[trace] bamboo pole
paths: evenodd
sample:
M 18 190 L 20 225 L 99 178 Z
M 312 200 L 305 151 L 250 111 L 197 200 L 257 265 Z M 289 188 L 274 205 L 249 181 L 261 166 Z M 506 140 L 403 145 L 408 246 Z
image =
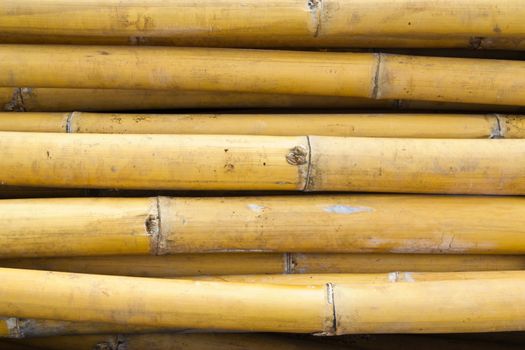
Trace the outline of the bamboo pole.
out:
M 362 98 L 331 96 L 310 96 L 274 94 L 241 93 L 200 91 L 104 89 L 20 88 L 12 88 L 0 87 L 0 110 L 10 111 L 55 112 L 69 112 L 74 110 L 91 111 L 111 111 L 173 109 L 178 108 L 191 109 L 224 108 L 234 109 L 239 108 L 274 108 L 285 109 L 289 108 L 330 109 L 363 109 L 430 110 L 474 111 L 488 112 L 515 113 L 523 112 L 523 108 L 514 106 L 416 101 L 386 100 L 377 100 Z
M 432 101 L 478 103 L 525 106 L 525 63 L 520 61 L 425 57 L 367 53 L 341 53 L 190 48 L 179 48 L 79 46 L 27 45 L 0 45 L 0 86 L 28 86 L 58 88 L 165 89 L 212 91 L 226 91 L 327 96 L 345 96 L 378 99 L 406 99 Z M 475 66 L 477 70 L 468 69 Z
M 156 279 L 93 275 L 86 275 L 11 269 L 0 269 L 3 283 L 0 287 L 0 313 L 4 315 L 16 315 L 21 317 L 50 319 L 54 317 L 62 320 L 117 323 L 133 325 L 178 328 L 211 329 L 312 333 L 323 332 L 331 329 L 332 308 L 327 302 L 326 288 L 319 286 L 291 286 L 244 284 L 231 283 Z M 35 300 L 35 288 L 38 284 L 38 300 Z M 68 303 L 62 301 L 67 297 Z M 33 285 L 30 292 L 28 286 Z
M 34 318 L 57 318 L 70 321 L 103 322 L 162 327 L 287 332 L 329 334 L 381 333 L 446 333 L 496 331 L 515 331 L 525 329 L 525 272 L 516 272 L 513 278 L 448 280 L 401 283 L 328 284 L 324 287 L 240 283 L 147 279 L 142 278 L 76 274 L 10 269 L 0 269 L 3 282 L 0 286 L 0 314 Z M 38 286 L 38 298 L 35 298 L 35 286 Z M 62 302 L 67 297 L 70 303 Z
M 399 272 L 384 274 L 330 274 L 308 275 L 254 275 L 232 276 L 215 276 L 189 277 L 185 278 L 197 281 L 214 281 L 257 284 L 268 284 L 306 286 L 324 285 L 328 283 L 337 285 L 352 284 L 360 284 L 369 285 L 389 283 L 410 283 L 430 281 L 467 280 L 510 280 L 518 278 L 524 274 L 520 271 L 484 271 L 486 272 L 440 273 L 429 273 Z M 141 333 L 157 331 L 183 333 L 199 331 L 188 329 L 160 329 L 152 327 L 145 327 L 114 324 L 76 322 L 32 319 L 0 318 L 0 337 L 17 338 L 28 338 L 80 334 Z
M 0 260 L 0 266 L 4 267 L 69 272 L 144 277 L 172 277 L 205 275 L 284 274 L 356 273 L 379 273 L 397 271 L 430 272 L 446 272 L 504 270 L 525 270 L 525 255 L 479 255 L 449 254 L 445 255 L 435 254 L 340 254 L 268 253 L 208 253 L 206 254 L 181 254 L 158 256 L 105 256 L 62 258 L 34 258 L 4 259 Z
M 395 114 L 264 114 L 257 113 L 245 114 L 113 114 L 76 112 L 66 113 L 0 113 L 0 130 L 5 131 L 34 132 L 102 133 L 147 134 L 204 134 L 294 136 L 310 135 L 357 137 L 396 137 L 419 138 L 525 138 L 525 119 L 519 116 L 492 114 L 435 114 L 429 113 Z
M 308 136 L 177 135 L 119 135 L 0 132 L 0 150 L 4 156 L 0 158 L 0 184 L 17 186 L 175 190 L 264 190 L 319 191 L 399 192 L 465 194 L 525 194 L 525 163 L 520 161 L 525 155 L 525 140 L 427 139 L 367 138 Z
M 158 255 L 181 253 L 245 252 L 406 253 L 485 254 L 523 254 L 525 250 L 525 199 L 518 197 L 468 197 L 381 195 L 356 195 L 352 196 L 219 197 L 139 198 L 81 198 L 6 200 L 0 201 L 0 220 L 3 224 L 0 236 L 0 258 L 27 257 L 78 256 L 149 254 Z
M 408 1 L 362 0 L 358 1 L 338 0 L 307 1 L 301 0 L 270 1 L 263 4 L 255 0 L 229 1 L 134 1 L 120 2 L 116 0 L 92 1 L 79 1 L 49 0 L 44 3 L 34 0 L 10 0 L 3 2 L 0 8 L 0 27 L 3 42 L 39 42 L 125 44 L 157 44 L 191 46 L 280 47 L 298 46 L 335 47 L 383 47 L 387 46 L 418 47 L 447 47 L 520 48 L 525 28 L 521 20 L 524 14 L 522 2 L 518 0 L 500 1 L 496 4 L 488 0 L 460 1 L 443 0 L 431 2 L 423 1 L 416 5 Z
M 0 88 L 0 105 L 6 111 L 48 111 L 52 112 L 61 111 L 69 112 L 73 110 L 94 111 L 111 111 L 167 109 L 181 108 L 187 109 L 226 108 L 353 108 L 361 109 L 374 108 L 378 109 L 396 108 L 399 102 L 389 100 L 374 100 L 362 98 L 330 96 L 309 96 L 278 94 L 239 93 L 231 92 L 196 91 L 166 90 L 82 89 L 38 88 Z M 486 110 L 486 105 L 447 104 L 441 103 L 438 108 L 459 108 Z M 504 106 L 490 106 L 491 110 L 498 111 L 503 110 L 509 112 L 516 111 L 516 107 Z M 417 108 L 427 108 L 422 105 Z
M 232 350 L 246 349 L 255 350 L 297 350 L 301 349 L 310 350 L 319 350 L 326 349 L 326 344 L 321 342 L 317 339 L 306 339 L 284 335 L 268 334 L 241 334 L 237 333 L 229 334 L 171 334 L 153 333 L 142 335 L 130 335 L 106 336 L 102 335 L 86 336 L 67 336 L 32 339 L 27 339 L 19 342 L 23 344 L 30 344 L 44 347 L 48 350 L 61 350 L 65 349 L 86 350 L 144 350 L 148 349 L 161 350 L 213 350 L 217 349 Z M 341 350 L 350 348 L 336 344 L 332 344 L 331 349 Z

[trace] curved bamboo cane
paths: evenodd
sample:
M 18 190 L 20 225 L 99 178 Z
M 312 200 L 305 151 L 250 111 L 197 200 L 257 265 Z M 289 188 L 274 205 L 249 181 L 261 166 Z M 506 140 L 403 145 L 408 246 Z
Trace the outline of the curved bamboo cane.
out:
M 103 322 L 162 327 L 335 334 L 376 333 L 429 333 L 501 331 L 525 330 L 525 272 L 517 272 L 514 278 L 450 280 L 398 283 L 328 284 L 323 288 L 316 286 L 298 286 L 174 280 L 76 274 L 10 269 L 0 269 L 0 275 L 4 283 L 0 285 L 0 314 L 34 318 L 57 318 L 69 321 Z M 38 298 L 35 298 L 35 286 L 38 286 Z
M 389 283 L 418 283 L 428 281 L 473 280 L 512 280 L 524 275 L 522 271 L 492 271 L 491 272 L 437 273 L 396 272 L 385 274 L 330 274 L 308 275 L 259 275 L 199 277 L 191 277 L 187 278 L 196 281 L 218 281 L 225 282 L 306 286 L 332 284 L 338 285 L 343 284 L 360 284 L 369 285 Z M 25 338 L 44 337 L 62 335 L 87 334 L 136 333 L 144 333 L 156 331 L 183 333 L 199 332 L 199 330 L 183 329 L 161 329 L 153 327 L 147 327 L 102 323 L 76 322 L 32 319 L 0 318 L 0 337 L 17 338 Z
M 363 109 L 440 110 L 515 113 L 523 112 L 523 108 L 515 106 L 418 101 L 384 100 L 377 100 L 362 98 L 331 96 L 308 96 L 294 95 L 196 91 L 158 90 L 97 89 L 25 88 L 10 88 L 0 87 L 0 110 L 10 111 L 57 112 L 69 112 L 74 110 L 91 111 L 112 111 L 170 109 L 180 108 L 189 109 L 222 108 L 293 108 L 340 109 L 344 108 Z
M 0 45 L 0 86 L 27 86 L 65 88 L 165 89 L 211 91 L 235 91 L 240 92 L 357 97 L 377 99 L 398 99 L 495 104 L 525 106 L 525 63 L 520 61 L 425 57 L 367 53 L 342 53 L 186 48 L 179 48 L 79 46 Z M 476 66 L 475 73 L 467 68 Z
M 362 137 L 452 138 L 525 138 L 525 118 L 518 116 L 491 114 L 439 114 L 425 113 L 403 114 L 235 114 L 113 114 L 74 112 L 67 113 L 0 113 L 0 131 L 91 133 L 158 134 L 210 134 L 243 135 L 295 136 L 308 135 Z
M 205 254 L 181 254 L 157 256 L 102 256 L 66 258 L 25 258 L 0 260 L 0 266 L 4 267 L 84 273 L 146 277 L 172 277 L 205 275 L 286 274 L 355 273 L 378 273 L 395 271 L 436 272 L 508 270 L 525 270 L 525 256 L 521 255 L 427 254 L 360 254 L 270 253 L 207 253 Z
M 356 138 L 309 136 L 177 135 L 121 135 L 0 132 L 0 150 L 4 156 L 0 158 L 0 184 L 22 186 L 175 190 L 268 190 L 313 191 L 402 192 L 464 194 L 525 194 L 525 147 L 525 140 L 427 139 L 370 138 Z
M 0 200 L 0 220 L 3 224 L 0 236 L 0 256 L 4 258 L 17 257 L 76 256 L 148 254 L 157 255 L 181 253 L 242 252 L 333 252 L 371 253 L 520 254 L 525 253 L 525 199 L 518 197 L 456 197 L 434 196 L 368 195 L 349 196 L 217 197 L 166 198 L 83 198 L 12 200 Z
M 3 42 L 43 42 L 124 44 L 157 44 L 191 46 L 280 47 L 288 46 L 347 47 L 379 47 L 392 46 L 415 47 L 447 47 L 520 48 L 525 28 L 521 20 L 524 14 L 522 1 L 518 0 L 504 0 L 495 4 L 489 0 L 453 1 L 449 0 L 425 1 L 415 4 L 409 1 L 361 0 L 357 1 L 339 0 L 296 0 L 274 1 L 262 3 L 256 0 L 198 1 L 134 1 L 120 2 L 116 0 L 92 1 L 74 1 L 54 0 L 43 3 L 36 0 L 4 0 L 0 9 L 0 30 Z

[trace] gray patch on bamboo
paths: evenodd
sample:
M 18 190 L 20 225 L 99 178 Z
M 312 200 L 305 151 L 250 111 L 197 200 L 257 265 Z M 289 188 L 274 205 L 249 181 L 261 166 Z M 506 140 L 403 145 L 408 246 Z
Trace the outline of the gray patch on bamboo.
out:
M 73 133 L 72 125 L 73 119 L 81 112 L 74 112 L 76 111 L 69 113 L 65 124 L 65 132 L 68 133 Z
M 321 21 L 322 17 L 323 1 L 321 0 L 307 0 L 307 6 L 310 12 L 312 21 L 312 25 L 311 26 L 312 30 L 312 34 L 314 38 L 318 37 L 320 33 L 321 29 Z
M 284 265 L 283 274 L 293 274 L 294 272 L 295 264 L 293 258 L 293 254 L 291 253 L 284 253 L 283 255 L 284 261 Z
M 382 66 L 383 54 L 381 53 L 375 53 L 374 55 L 376 58 L 376 62 L 373 75 L 372 84 L 371 98 L 374 99 L 380 99 L 381 97 L 381 92 L 380 88 L 382 83 L 380 77 L 382 73 Z
M 323 210 L 330 213 L 341 214 L 351 214 L 363 212 L 373 212 L 374 210 L 373 208 L 365 207 L 358 207 L 343 205 L 334 205 L 323 208 L 325 209 Z
M 256 204 L 248 204 L 247 207 L 253 212 L 258 213 L 262 213 L 265 208 L 266 207 Z
M 123 336 L 119 335 L 118 335 L 107 341 L 101 342 L 94 345 L 92 349 L 95 350 L 126 350 L 127 348 L 127 344 L 126 340 Z
M 503 125 L 502 120 L 503 116 L 499 114 L 494 114 L 492 115 L 495 119 L 495 122 L 491 131 L 491 133 L 489 136 L 490 139 L 494 139 L 505 138 L 505 130 L 503 130 Z
M 10 338 L 15 338 L 19 339 L 20 338 L 24 338 L 24 334 L 20 326 L 20 323 L 18 318 L 11 317 L 9 318 L 2 318 L 2 319 L 5 324 L 8 331 L 8 333 L 7 337 Z
M 12 95 L 11 100 L 6 103 L 3 108 L 6 111 L 21 112 L 25 112 L 26 110 L 24 104 L 23 96 L 21 88 L 14 88 L 13 91 Z

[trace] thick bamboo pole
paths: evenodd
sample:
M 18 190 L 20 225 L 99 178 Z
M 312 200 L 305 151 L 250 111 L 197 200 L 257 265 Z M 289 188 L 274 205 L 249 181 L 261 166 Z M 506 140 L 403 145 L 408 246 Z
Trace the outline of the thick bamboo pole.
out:
M 521 0 L 499 1 L 497 5 L 488 0 L 460 1 L 445 0 L 433 1 L 422 1 L 415 5 L 409 1 L 361 0 L 357 1 L 339 0 L 306 1 L 302 0 L 268 1 L 263 4 L 257 0 L 191 1 L 134 1 L 120 2 L 116 0 L 82 1 L 49 0 L 44 3 L 34 0 L 11 0 L 3 2 L 0 8 L 0 27 L 3 42 L 36 42 L 134 44 L 162 44 L 190 46 L 214 46 L 257 47 L 295 46 L 376 47 L 394 46 L 413 47 L 520 47 L 525 27 L 521 20 L 524 14 Z
M 525 272 L 515 272 L 514 278 L 448 280 L 401 283 L 328 284 L 323 288 L 314 285 L 304 286 L 150 279 L 127 277 L 87 275 L 12 269 L 0 269 L 0 275 L 4 283 L 0 285 L 0 314 L 34 318 L 57 318 L 70 321 L 103 322 L 162 327 L 337 334 L 374 333 L 444 333 L 498 331 L 515 331 L 525 329 Z M 38 286 L 38 298 L 35 298 L 35 286 Z M 70 303 L 62 302 L 66 296 Z
M 244 252 L 413 253 L 484 254 L 521 254 L 525 252 L 525 199 L 518 197 L 462 197 L 383 195 L 356 195 L 347 196 L 226 197 L 154 198 L 83 198 L 6 200 L 0 201 L 0 220 L 3 224 L 0 236 L 0 258 L 29 257 L 149 254 L 158 255 L 178 253 Z M 292 261 L 286 264 L 303 264 Z M 220 271 L 224 268 L 217 264 Z
M 525 157 L 525 140 L 428 139 L 366 138 L 307 136 L 177 135 L 119 135 L 0 132 L 0 150 L 4 156 L 0 158 L 0 184 L 18 186 L 176 190 L 261 190 L 399 192 L 466 194 L 525 194 L 525 162 L 520 161 Z
M 345 96 L 378 99 L 413 99 L 429 101 L 480 103 L 525 106 L 525 63 L 520 61 L 425 57 L 367 53 L 342 53 L 186 48 L 178 48 L 79 46 L 0 45 L 0 86 L 27 86 L 60 88 L 155 89 L 174 89 L 208 91 L 225 91 L 330 96 Z M 469 69 L 475 65 L 476 71 Z
M 492 271 L 494 272 L 434 273 L 399 272 L 384 274 L 330 274 L 308 275 L 256 275 L 200 277 L 191 276 L 191 280 L 198 281 L 214 281 L 257 284 L 263 283 L 268 284 L 306 286 L 323 285 L 329 283 L 337 285 L 343 284 L 362 284 L 369 285 L 389 283 L 411 283 L 429 281 L 470 280 L 493 280 L 516 279 L 524 274 L 520 271 Z M 124 333 L 145 333 L 154 331 L 173 332 L 194 332 L 198 330 L 184 329 L 160 329 L 152 327 L 145 327 L 103 323 L 94 323 L 14 318 L 0 318 L 0 337 L 19 338 L 28 338 L 78 334 L 101 334 Z
M 346 108 L 363 109 L 440 110 L 515 113 L 523 112 L 523 108 L 514 106 L 416 101 L 386 100 L 376 100 L 363 98 L 332 96 L 310 96 L 275 94 L 238 93 L 226 92 L 158 90 L 100 89 L 25 88 L 10 88 L 0 87 L 0 110 L 10 111 L 57 112 L 69 112 L 74 110 L 91 111 L 111 111 L 173 109 L 180 108 L 189 109 L 224 108 L 234 109 L 239 108 L 274 108 L 285 109 L 290 108 L 341 109 Z
M 103 133 L 148 134 L 210 134 L 243 135 L 294 136 L 308 135 L 362 137 L 450 138 L 525 138 L 525 118 L 518 116 L 491 114 L 438 114 L 424 113 L 402 114 L 264 114 L 257 113 L 245 114 L 113 114 L 76 112 L 66 113 L 0 113 L 0 131 L 36 132 Z
M 0 269 L 3 284 L 0 288 L 0 313 L 4 315 L 16 315 L 21 317 L 42 318 L 57 318 L 62 320 L 119 323 L 134 325 L 177 328 L 211 329 L 313 333 L 329 332 L 332 326 L 332 306 L 328 303 L 326 288 L 319 286 L 287 286 L 175 280 L 93 275 L 87 275 L 12 269 Z M 38 299 L 35 303 L 35 288 L 38 284 Z M 67 297 L 68 303 L 62 301 Z
M 170 277 L 212 275 L 274 274 L 361 273 L 377 273 L 397 271 L 434 272 L 509 270 L 525 270 L 525 255 L 479 255 L 449 254 L 445 255 L 433 254 L 322 254 L 286 253 L 282 254 L 272 253 L 208 253 L 206 254 L 181 254 L 158 256 L 115 256 L 60 258 L 38 258 L 6 259 L 0 260 L 0 266 L 4 267 L 84 273 L 146 277 Z

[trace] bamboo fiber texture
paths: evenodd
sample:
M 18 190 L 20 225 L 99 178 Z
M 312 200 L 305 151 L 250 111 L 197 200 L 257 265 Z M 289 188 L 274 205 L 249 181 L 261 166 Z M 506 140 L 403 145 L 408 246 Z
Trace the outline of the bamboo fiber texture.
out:
M 525 189 L 525 144 L 525 140 L 427 139 L 367 138 L 308 136 L 196 135 L 145 135 L 79 134 L 0 132 L 0 184 L 17 186 L 178 190 L 265 190 L 320 191 L 401 192 L 463 194 L 525 194 Z
M 407 0 L 397 1 L 373 0 L 321 0 L 311 1 L 299 0 L 267 1 L 263 4 L 256 0 L 231 0 L 215 1 L 209 0 L 131 1 L 121 2 L 117 0 L 91 1 L 79 1 L 49 0 L 43 3 L 35 0 L 5 0 L 0 7 L 0 29 L 2 42 L 42 43 L 85 43 L 145 45 L 157 44 L 191 46 L 279 47 L 384 47 L 391 46 L 414 47 L 455 47 L 520 49 L 525 27 L 521 19 L 525 13 L 520 0 L 502 0 L 496 4 L 488 0 L 454 1 L 450 0 L 424 1 L 415 4 Z
M 21 317 L 40 318 L 57 318 L 70 321 L 103 322 L 162 327 L 287 332 L 329 334 L 378 333 L 415 333 L 509 331 L 523 330 L 525 326 L 525 278 L 523 272 L 515 272 L 512 278 L 476 279 L 414 282 L 408 283 L 336 284 L 301 286 L 151 279 L 111 276 L 89 275 L 10 269 L 0 269 L 0 274 L 4 283 L 0 287 L 0 313 L 5 315 L 16 314 Z M 39 299 L 34 299 L 34 286 L 39 286 Z M 62 302 L 66 296 L 70 302 Z
M 212 91 L 234 91 L 239 92 L 356 97 L 378 99 L 398 99 L 525 106 L 525 61 L 425 57 L 366 53 L 340 53 L 189 48 L 181 48 L 77 46 L 0 45 L 0 85 L 8 87 L 24 86 L 58 88 L 154 89 Z
M 200 134 L 292 136 L 310 135 L 359 137 L 436 138 L 525 138 L 525 118 L 519 116 L 496 114 L 442 114 L 422 113 L 402 114 L 398 113 L 384 114 L 371 113 L 339 114 L 262 114 L 258 113 L 244 114 L 114 114 L 77 112 L 65 113 L 0 113 L 0 130 L 5 131 L 34 132 L 101 133 L 144 134 Z
M 406 253 L 491 254 L 522 254 L 525 250 L 525 210 L 524 199 L 519 197 L 466 197 L 379 195 L 357 195 L 353 196 L 218 197 L 142 198 L 80 198 L 17 200 L 4 200 L 0 202 L 0 217 L 3 227 L 0 237 L 0 254 L 2 258 L 25 257 L 151 254 L 156 255 L 179 253 L 245 252 Z

